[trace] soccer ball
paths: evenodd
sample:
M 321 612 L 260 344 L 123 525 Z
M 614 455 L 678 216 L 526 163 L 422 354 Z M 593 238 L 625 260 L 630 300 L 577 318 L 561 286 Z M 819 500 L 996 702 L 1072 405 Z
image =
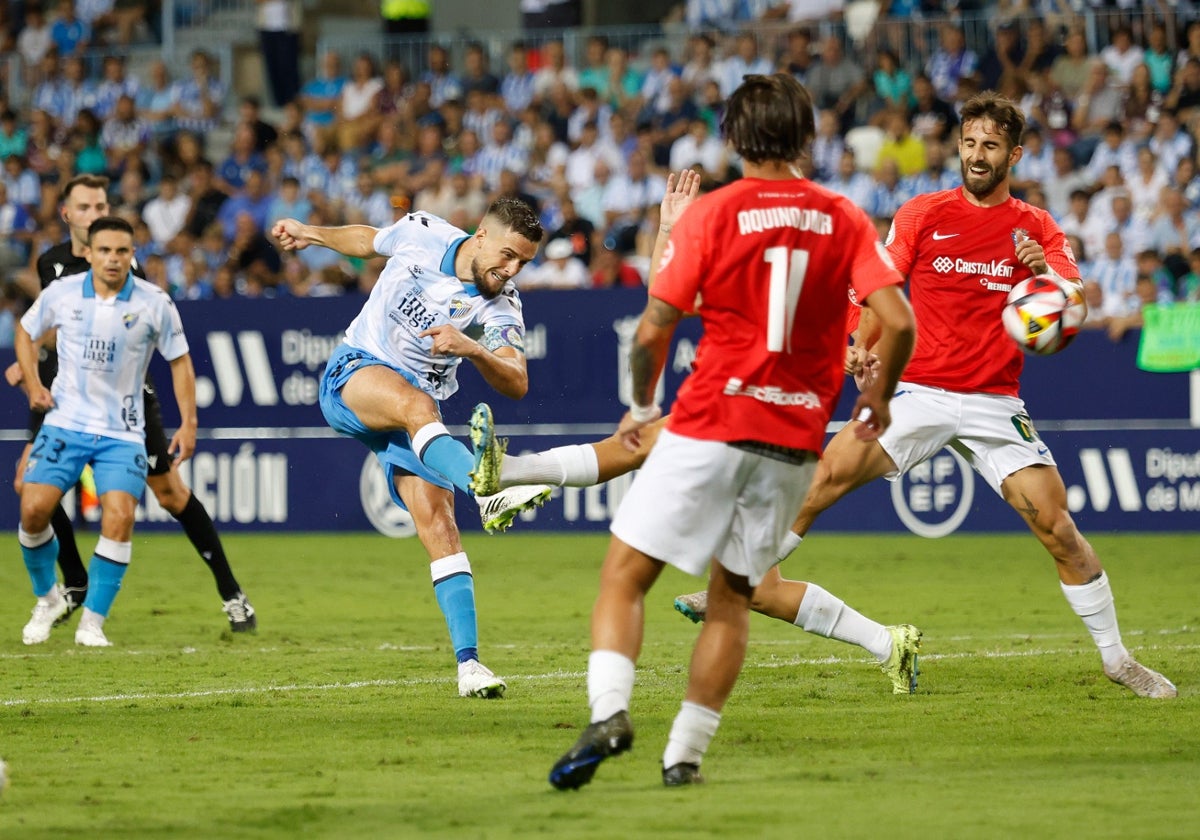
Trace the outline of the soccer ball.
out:
M 1081 290 L 1055 277 L 1040 275 L 1018 282 L 1009 293 L 1002 314 L 1004 329 L 1025 353 L 1033 355 L 1050 355 L 1058 352 L 1067 346 L 1078 333 L 1086 313 Z

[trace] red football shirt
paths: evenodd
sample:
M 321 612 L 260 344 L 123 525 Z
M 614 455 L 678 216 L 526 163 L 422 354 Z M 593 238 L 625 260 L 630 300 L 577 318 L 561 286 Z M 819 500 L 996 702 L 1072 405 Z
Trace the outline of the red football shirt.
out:
M 1077 279 L 1080 273 L 1062 230 L 1047 212 L 1012 197 L 996 207 L 982 208 L 968 202 L 960 188 L 916 196 L 900 207 L 886 242 L 897 269 L 909 278 L 909 294 L 917 321 L 917 345 L 903 376 L 904 380 L 961 393 L 978 392 L 1017 396 L 1024 354 L 1003 329 L 1001 313 L 1011 286 L 1033 274 L 1014 254 L 1019 235 L 1027 236 L 1042 244 L 1048 264 L 1064 278 Z
M 761 442 L 798 449 L 821 451 L 826 426 L 842 387 L 849 292 L 862 302 L 878 288 L 902 283 L 866 214 L 844 197 L 804 179 L 770 180 L 744 178 L 694 202 L 675 226 L 650 294 L 679 309 L 689 312 L 700 294 L 699 314 L 705 327 L 691 375 L 685 380 L 671 409 L 669 427 L 679 434 L 707 440 Z

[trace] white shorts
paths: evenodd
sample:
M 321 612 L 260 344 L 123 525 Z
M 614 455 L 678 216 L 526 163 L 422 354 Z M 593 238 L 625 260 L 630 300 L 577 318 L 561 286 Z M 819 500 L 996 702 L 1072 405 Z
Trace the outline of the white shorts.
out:
M 1034 465 L 1056 466 L 1054 458 L 1035 430 L 1022 400 L 1015 397 L 987 394 L 963 394 L 901 381 L 890 404 L 892 423 L 878 441 L 897 466 L 897 471 L 887 475 L 888 480 L 895 481 L 900 475 L 931 457 L 948 445 L 963 456 L 998 495 L 1002 481 L 1018 470 Z
M 673 434 L 664 429 L 623 499 L 610 529 L 613 534 L 631 547 L 693 575 L 704 575 L 715 557 L 728 572 L 747 577 L 752 585 L 760 583 L 766 572 L 778 563 L 778 548 L 801 507 L 814 474 L 817 458 L 814 452 L 801 466 L 739 449 L 722 442 L 700 440 Z

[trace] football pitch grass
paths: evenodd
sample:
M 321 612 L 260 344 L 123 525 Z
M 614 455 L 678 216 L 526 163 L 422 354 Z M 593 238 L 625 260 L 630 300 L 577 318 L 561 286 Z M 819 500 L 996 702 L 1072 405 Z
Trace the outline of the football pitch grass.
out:
M 509 681 L 507 697 L 493 701 L 458 698 L 453 658 L 419 543 L 370 535 L 226 536 L 227 552 L 261 619 L 257 635 L 230 635 L 209 575 L 182 535 L 135 535 L 134 562 L 107 628 L 113 649 L 76 649 L 72 626 L 56 628 L 48 643 L 27 649 L 19 638 L 33 601 L 12 532 L 0 571 L 0 752 L 9 765 L 10 786 L 0 801 L 0 838 L 92 838 L 725 837 L 1146 838 L 1195 837 L 1200 816 L 1200 535 L 1091 536 L 1112 579 L 1126 644 L 1141 660 L 1175 680 L 1180 696 L 1172 701 L 1141 700 L 1104 678 L 1093 644 L 1062 596 L 1050 560 L 1025 535 L 949 537 L 813 535 L 782 567 L 786 576 L 814 580 L 878 621 L 916 623 L 925 633 L 918 694 L 895 697 L 872 659 L 861 651 L 755 615 L 746 666 L 704 764 L 707 785 L 663 789 L 658 761 L 681 697 L 696 627 L 671 609 L 672 598 L 701 584 L 668 568 L 651 594 L 632 708 L 637 740 L 631 752 L 603 763 L 590 786 L 560 793 L 547 784 L 548 769 L 585 726 L 588 624 L 606 537 L 523 534 L 467 536 L 478 597 L 482 660 Z

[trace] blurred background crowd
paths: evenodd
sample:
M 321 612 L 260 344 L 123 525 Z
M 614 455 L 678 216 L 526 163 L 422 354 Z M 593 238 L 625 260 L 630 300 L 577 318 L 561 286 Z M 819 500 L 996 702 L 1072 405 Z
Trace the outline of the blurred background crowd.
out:
M 364 47 L 330 38 L 302 51 L 296 0 L 258 0 L 253 13 L 266 90 L 245 92 L 213 48 L 176 50 L 162 20 L 203 25 L 213 9 L 196 0 L 163 4 L 153 0 L 26 0 L 5 4 L 0 121 L 0 270 L 4 278 L 0 344 L 11 342 L 12 324 L 37 292 L 36 257 L 68 236 L 58 214 L 59 186 L 77 173 L 107 175 L 112 211 L 131 220 L 137 232 L 137 257 L 149 278 L 180 300 L 246 296 L 317 296 L 369 291 L 381 267 L 316 248 L 284 255 L 268 237 L 273 221 L 289 216 L 321 224 L 387 224 L 410 210 L 428 211 L 471 231 L 495 197 L 515 194 L 537 208 L 548 235 L 538 259 L 517 278 L 522 290 L 640 286 L 644 283 L 667 173 L 696 168 L 708 189 L 737 177 L 740 167 L 721 139 L 722 104 L 745 73 L 791 72 L 813 92 L 819 129 L 804 174 L 862 205 L 885 235 L 896 207 L 915 194 L 958 186 L 957 112 L 963 99 L 981 89 L 996 89 L 1018 102 L 1029 121 L 1022 158 L 1013 171 L 1017 196 L 1050 211 L 1068 234 L 1084 271 L 1092 325 L 1120 338 L 1147 302 L 1200 301 L 1200 16 L 1190 3 L 1119 0 L 963 0 L 952 4 L 897 0 L 687 0 L 650 26 L 581 28 L 577 1 L 521 0 L 524 28 L 510 37 L 445 37 L 430 31 L 428 2 L 383 0 L 377 25 L 386 35 Z

